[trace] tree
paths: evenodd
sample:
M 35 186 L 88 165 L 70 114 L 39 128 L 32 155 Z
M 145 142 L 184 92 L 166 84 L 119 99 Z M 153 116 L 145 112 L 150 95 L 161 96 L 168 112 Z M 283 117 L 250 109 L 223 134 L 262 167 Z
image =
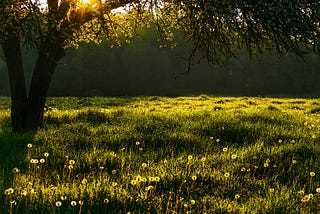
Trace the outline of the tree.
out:
M 320 2 L 312 0 L 276 0 L 266 1 L 244 0 L 214 0 L 210 1 L 200 0 L 114 0 L 110 1 L 96 0 L 48 0 L 46 9 L 36 0 L 2 0 L 0 4 L 0 39 L 8 69 L 12 104 L 11 109 L 12 126 L 14 131 L 34 130 L 41 125 L 46 97 L 52 76 L 58 63 L 65 54 L 66 48 L 75 47 L 82 41 L 99 41 L 106 39 L 117 45 L 121 41 L 129 41 L 138 26 L 153 25 L 157 27 L 161 39 L 170 40 L 176 30 L 184 32 L 185 36 L 193 42 L 194 46 L 190 51 L 188 59 L 190 65 L 195 60 L 205 59 L 214 63 L 226 63 L 230 57 L 234 57 L 239 50 L 246 49 L 250 56 L 270 50 L 275 50 L 280 54 L 289 52 L 301 56 L 311 51 L 319 53 L 320 9 Z M 21 46 L 22 42 L 36 49 L 38 54 L 33 73 L 29 91 L 27 94 L 21 52 Z M 128 13 L 116 13 L 111 10 L 124 6 Z

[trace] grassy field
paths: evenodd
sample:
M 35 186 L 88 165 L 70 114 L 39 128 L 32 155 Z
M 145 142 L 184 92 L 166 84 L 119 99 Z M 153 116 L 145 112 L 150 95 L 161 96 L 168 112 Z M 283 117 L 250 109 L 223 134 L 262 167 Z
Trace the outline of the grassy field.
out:
M 175 98 L 155 97 L 115 98 L 48 98 L 44 127 L 35 133 L 13 134 L 10 129 L 9 98 L 0 98 L 0 213 L 150 213 L 320 213 L 320 99 L 284 99 L 240 97 L 221 97 L 215 98 L 204 95 L 196 97 L 179 97 Z

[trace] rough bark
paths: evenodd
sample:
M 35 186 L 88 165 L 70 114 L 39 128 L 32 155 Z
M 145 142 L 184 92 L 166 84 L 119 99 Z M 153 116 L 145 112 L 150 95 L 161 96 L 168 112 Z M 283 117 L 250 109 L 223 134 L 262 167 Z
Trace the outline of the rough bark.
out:
M 26 112 L 24 126 L 25 130 L 35 130 L 42 125 L 44 109 L 48 90 L 50 85 L 51 80 L 59 61 L 65 54 L 64 49 L 54 46 L 50 46 L 44 48 L 39 51 L 32 78 L 29 91 L 26 108 Z
M 6 60 L 8 70 L 10 87 L 11 99 L 11 113 L 12 127 L 13 131 L 19 132 L 24 130 L 25 108 L 27 97 L 24 72 L 23 68 L 22 53 L 21 49 L 20 40 L 14 33 L 11 33 L 6 40 L 1 43 L 4 53 Z

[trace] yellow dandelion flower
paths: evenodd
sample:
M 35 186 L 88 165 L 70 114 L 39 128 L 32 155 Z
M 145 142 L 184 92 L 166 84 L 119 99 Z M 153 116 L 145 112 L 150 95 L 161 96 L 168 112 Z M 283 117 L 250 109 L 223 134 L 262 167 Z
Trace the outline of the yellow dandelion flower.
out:
M 144 177 L 140 180 L 145 183 L 146 181 L 147 183 L 147 178 Z
M 69 160 L 69 164 L 72 165 L 76 164 L 75 163 L 75 161 L 73 160 Z
M 266 168 L 269 167 L 269 163 L 265 162 L 267 163 L 264 163 L 264 167 Z
M 278 141 L 278 143 L 282 143 L 283 142 L 280 138 Z
M 99 169 L 102 170 L 104 169 L 104 166 L 100 166 Z
M 13 194 L 14 190 L 13 188 L 9 188 L 5 190 L 4 193 L 5 195 L 9 195 Z
M 68 168 L 70 170 L 74 169 L 73 168 L 73 165 L 69 165 Z
M 274 188 L 270 188 L 269 191 L 271 193 L 272 193 L 276 190 Z
M 196 201 L 194 200 L 190 200 L 191 205 L 195 205 Z
M 79 200 L 78 203 L 81 207 L 84 203 L 82 200 Z
M 204 162 L 206 161 L 206 157 L 202 157 L 201 161 Z
M 146 163 L 142 163 L 141 167 L 142 166 L 144 168 L 148 167 L 147 166 L 147 164 Z
M 131 182 L 131 185 L 136 185 L 138 183 L 137 180 L 131 180 L 130 184 Z
M 265 163 L 270 163 L 270 159 L 266 159 Z
M 192 155 L 188 155 L 188 159 L 190 162 L 193 158 L 193 156 Z
M 136 175 L 136 180 L 137 182 L 141 182 L 142 178 L 142 177 L 138 175 L 137 177 Z
M 297 160 L 293 159 L 292 162 L 292 164 L 297 164 Z
M 58 207 L 61 207 L 62 206 L 62 202 L 60 201 L 58 201 L 54 204 Z
M 228 150 L 227 146 L 226 148 L 225 146 L 223 149 L 223 152 L 227 152 Z
M 316 192 L 319 193 L 320 193 L 320 188 L 316 188 Z
M 194 175 L 190 178 L 194 181 L 197 180 L 197 176 L 195 175 Z
M 40 163 L 45 163 L 45 159 L 40 159 Z
M 315 196 L 311 193 L 307 195 L 309 196 L 310 200 L 311 199 Z
M 22 190 L 21 193 L 22 196 L 27 196 L 27 191 L 26 190 Z
M 236 200 L 240 198 L 240 195 L 238 194 L 236 194 L 235 197 Z
M 112 182 L 112 186 L 115 187 L 118 185 L 117 182 Z
M 301 191 L 298 191 L 299 196 L 300 195 L 304 195 L 305 194 L 304 190 L 299 190 Z
M 305 203 L 309 201 L 310 199 L 309 195 L 304 196 L 301 200 L 301 202 Z
M 104 199 L 104 203 L 107 204 L 109 203 L 109 199 L 105 198 L 107 199 Z
M 227 172 L 223 175 L 227 178 L 231 177 L 230 176 L 230 173 Z
M 15 168 L 12 169 L 12 172 L 15 173 L 19 173 L 21 171 L 19 169 L 15 167 Z
M 216 142 L 219 143 L 220 141 L 220 139 L 216 139 Z
M 62 201 L 67 200 L 67 196 L 62 196 L 60 197 Z
M 115 174 L 113 175 L 117 174 L 117 171 L 116 170 L 112 170 L 112 174 Z
M 187 208 L 188 206 L 188 204 L 184 204 L 184 207 Z
M 211 136 L 211 137 L 208 138 L 211 140 L 213 140 L 215 138 Z
M 77 202 L 75 201 L 71 201 L 71 206 L 76 206 L 77 204 Z
M 30 143 L 28 145 L 27 143 L 27 148 L 32 148 L 33 145 Z
M 243 166 L 241 169 L 241 172 L 245 172 L 246 170 L 245 166 L 244 168 Z
M 310 172 L 310 176 L 313 177 L 315 176 L 315 172 Z
M 47 153 L 46 151 L 44 154 L 44 157 L 48 157 L 49 155 L 48 151 Z
M 154 177 L 149 177 L 149 182 L 151 182 L 155 181 Z
M 146 191 L 149 191 L 153 189 L 154 188 L 151 184 L 150 186 L 146 187 Z
M 160 181 L 160 177 L 157 176 L 154 178 L 156 182 L 159 182 Z
M 236 153 L 235 155 L 234 153 L 232 156 L 231 154 L 231 159 L 236 159 L 237 157 Z
M 36 164 L 40 162 L 39 161 L 38 159 L 34 159 L 34 162 L 32 163 Z
M 136 143 L 137 146 L 141 144 L 140 143 L 138 140 Z

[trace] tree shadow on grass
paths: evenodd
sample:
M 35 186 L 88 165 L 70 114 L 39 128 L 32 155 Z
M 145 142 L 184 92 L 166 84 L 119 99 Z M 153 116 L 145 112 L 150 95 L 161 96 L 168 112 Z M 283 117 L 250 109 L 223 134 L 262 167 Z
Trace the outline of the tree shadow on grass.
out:
M 23 160 L 25 159 L 27 144 L 33 142 L 33 137 L 35 133 L 31 132 L 18 134 L 12 132 L 10 122 L 10 118 L 5 118 L 0 121 L 0 158 L 1 156 L 0 163 L 0 210 L 4 209 L 3 205 L 4 197 L 3 191 L 7 188 L 9 188 L 13 180 L 13 168 L 19 168 Z

